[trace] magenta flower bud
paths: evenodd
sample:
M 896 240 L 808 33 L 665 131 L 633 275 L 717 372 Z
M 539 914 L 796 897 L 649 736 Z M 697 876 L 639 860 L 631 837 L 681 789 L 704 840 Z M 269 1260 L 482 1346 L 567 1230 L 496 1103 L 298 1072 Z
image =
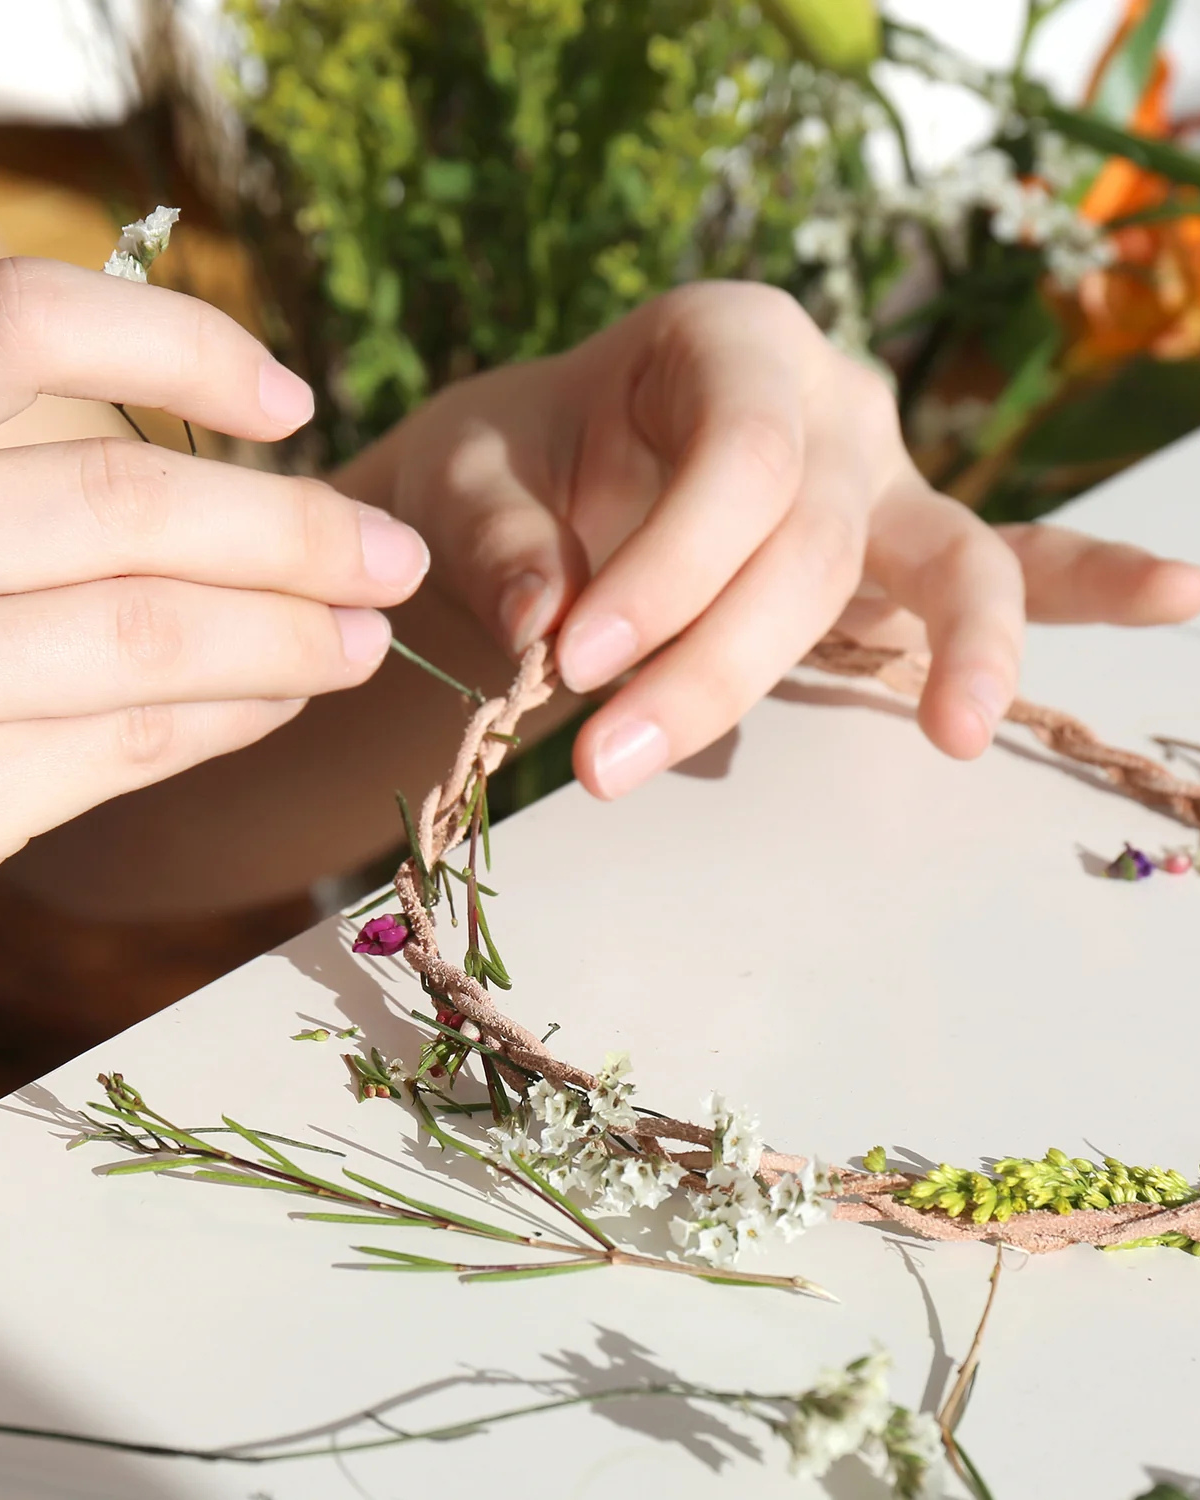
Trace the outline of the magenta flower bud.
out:
M 353 952 L 379 956 L 392 956 L 403 948 L 409 936 L 409 930 L 397 915 L 388 913 L 372 919 L 363 926 L 353 945 Z

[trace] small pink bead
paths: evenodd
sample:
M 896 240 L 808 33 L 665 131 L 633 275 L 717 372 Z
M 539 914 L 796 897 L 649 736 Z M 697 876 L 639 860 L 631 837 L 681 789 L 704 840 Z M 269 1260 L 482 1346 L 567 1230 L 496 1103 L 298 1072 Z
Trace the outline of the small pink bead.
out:
M 1162 861 L 1162 868 L 1167 872 L 1173 874 L 1182 874 L 1190 872 L 1193 868 L 1191 857 L 1185 853 L 1177 852 L 1169 855 Z

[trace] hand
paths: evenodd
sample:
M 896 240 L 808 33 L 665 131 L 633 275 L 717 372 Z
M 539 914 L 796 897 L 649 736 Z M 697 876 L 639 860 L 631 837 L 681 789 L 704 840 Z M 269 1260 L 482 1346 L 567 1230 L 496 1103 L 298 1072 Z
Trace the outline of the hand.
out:
M 588 693 L 638 669 L 582 728 L 574 753 L 577 777 L 597 796 L 616 797 L 718 738 L 838 621 L 859 638 L 930 647 L 933 664 L 919 708 L 919 723 L 932 742 L 956 758 L 979 756 L 1015 694 L 1025 619 L 1148 624 L 1183 619 L 1200 610 L 1200 569 L 1042 526 L 995 530 L 924 482 L 905 451 L 893 402 L 883 378 L 834 349 L 789 296 L 761 285 L 704 282 L 659 297 L 566 355 L 506 369 L 451 387 L 396 432 L 396 509 L 430 540 L 438 581 L 471 606 L 511 652 L 558 627 L 557 665 L 568 688 Z
M 285 478 L 198 459 L 121 438 L 100 438 L 0 450 L 0 860 L 34 836 L 102 801 L 254 741 L 294 716 L 308 696 L 358 684 L 371 675 L 387 650 L 391 627 L 379 610 L 411 595 L 423 576 L 429 557 L 419 537 L 384 513 L 356 504 L 315 480 Z M 49 262 L 0 259 L 0 423 L 28 407 L 39 392 L 158 407 L 245 439 L 276 441 L 309 419 L 313 400 L 306 384 L 274 361 L 254 338 L 216 310 L 180 295 Z

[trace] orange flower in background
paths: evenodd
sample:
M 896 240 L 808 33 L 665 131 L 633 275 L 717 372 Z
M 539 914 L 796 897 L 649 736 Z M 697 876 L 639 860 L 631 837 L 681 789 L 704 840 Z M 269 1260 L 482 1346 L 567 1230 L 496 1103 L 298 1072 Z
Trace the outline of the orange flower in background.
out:
M 1117 229 L 1111 238 L 1118 257 L 1113 265 L 1085 273 L 1066 312 L 1077 337 L 1067 353 L 1068 366 L 1080 370 L 1146 353 L 1161 359 L 1184 359 L 1200 354 L 1200 197 L 1196 215 Z M 1080 213 L 1099 224 L 1156 208 L 1171 196 L 1173 186 L 1164 178 L 1123 158 L 1110 158 L 1100 170 L 1081 203 Z M 1159 53 L 1140 101 L 1127 123 L 1131 131 L 1162 139 L 1173 134 L 1167 99 L 1172 75 L 1166 58 Z M 1148 10 L 1149 0 L 1130 0 L 1118 29 L 1094 71 L 1084 102 L 1093 101 L 1108 63 Z

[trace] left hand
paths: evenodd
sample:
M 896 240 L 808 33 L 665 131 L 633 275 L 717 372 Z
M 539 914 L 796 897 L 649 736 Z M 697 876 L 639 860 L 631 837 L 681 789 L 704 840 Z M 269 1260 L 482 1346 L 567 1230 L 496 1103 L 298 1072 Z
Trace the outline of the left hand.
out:
M 557 628 L 557 663 L 568 688 L 588 693 L 638 669 L 585 724 L 575 748 L 575 774 L 597 796 L 614 797 L 705 747 L 729 728 L 838 622 L 858 638 L 929 646 L 933 659 L 918 718 L 929 740 L 953 757 L 980 755 L 1015 694 L 1025 619 L 1143 624 L 1178 621 L 1200 611 L 1200 569 L 1045 526 L 993 529 L 924 482 L 904 448 L 893 400 L 883 378 L 834 349 L 792 298 L 767 286 L 703 282 L 660 296 L 567 354 L 500 370 L 448 388 L 393 433 L 396 467 L 394 510 L 428 539 L 436 581 L 470 606 L 511 653 Z

